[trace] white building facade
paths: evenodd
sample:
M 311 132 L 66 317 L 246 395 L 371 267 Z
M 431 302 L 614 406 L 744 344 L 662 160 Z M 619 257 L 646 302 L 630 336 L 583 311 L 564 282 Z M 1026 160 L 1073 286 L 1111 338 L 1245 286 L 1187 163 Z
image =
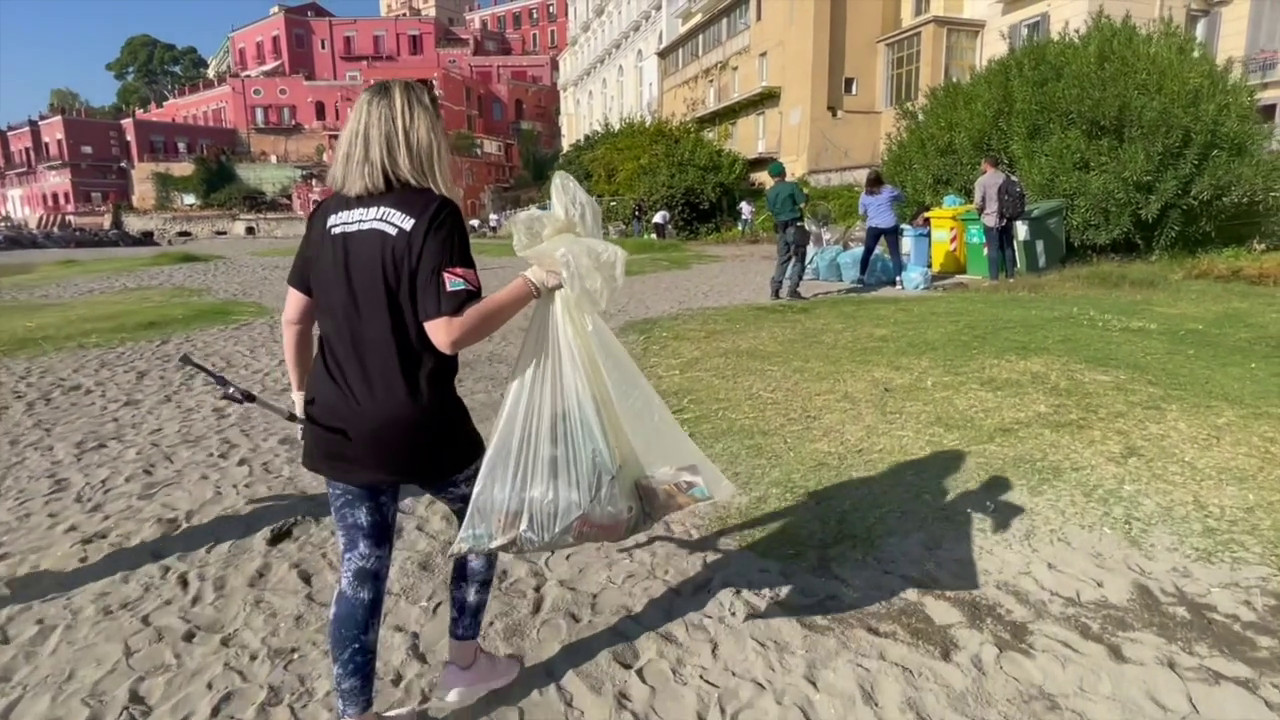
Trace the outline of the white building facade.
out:
M 659 115 L 662 84 L 657 52 L 663 43 L 666 23 L 663 0 L 569 0 L 568 29 L 569 42 L 560 58 L 561 123 L 563 143 L 567 147 L 607 122 L 616 124 L 629 117 Z

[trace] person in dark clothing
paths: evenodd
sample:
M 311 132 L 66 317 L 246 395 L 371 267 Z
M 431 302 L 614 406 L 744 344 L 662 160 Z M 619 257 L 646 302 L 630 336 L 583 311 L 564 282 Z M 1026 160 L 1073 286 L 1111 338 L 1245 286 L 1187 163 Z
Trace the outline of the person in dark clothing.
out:
M 339 544 L 341 569 L 331 611 L 329 635 L 339 716 L 348 720 L 372 720 L 400 715 L 377 715 L 372 710 L 378 636 L 394 541 L 400 488 L 414 484 L 444 503 L 459 519 L 465 514 L 485 444 L 457 390 L 458 352 L 490 336 L 528 305 L 560 287 L 558 276 L 531 267 L 493 294 L 483 296 L 462 210 L 447 194 L 451 189 L 449 148 L 431 91 L 419 83 L 398 80 L 375 83 L 361 94 L 339 139 L 328 181 L 335 192 L 312 212 L 289 274 L 282 325 L 284 351 L 296 411 L 304 418 L 302 464 L 325 478 Z M 448 701 L 507 685 L 520 673 L 521 661 L 486 652 L 477 641 L 496 567 L 496 555 L 463 555 L 452 561 L 449 655 L 438 686 Z M 313 330 L 318 326 L 320 339 L 313 349 Z
M 785 167 L 781 162 L 775 161 L 766 169 L 774 184 L 766 191 L 766 205 L 773 218 L 777 235 L 777 262 L 770 286 L 770 299 L 781 300 L 784 280 L 790 275 L 786 297 L 790 300 L 805 300 L 798 290 L 803 275 L 809 237 L 803 222 L 804 210 L 808 197 L 795 182 L 787 180 Z
M 632 210 L 632 228 L 634 237 L 642 237 L 644 230 L 644 221 L 646 213 L 646 207 L 642 201 L 636 201 Z

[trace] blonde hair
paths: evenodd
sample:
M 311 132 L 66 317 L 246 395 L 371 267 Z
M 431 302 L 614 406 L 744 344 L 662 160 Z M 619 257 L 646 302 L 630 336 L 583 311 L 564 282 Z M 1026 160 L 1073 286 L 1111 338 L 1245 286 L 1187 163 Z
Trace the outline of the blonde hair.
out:
M 326 183 L 337 193 L 350 197 L 378 195 L 403 186 L 430 189 L 447 196 L 454 195 L 449 147 L 432 88 L 407 79 L 376 82 L 361 93 L 337 142 L 333 162 L 327 174 Z

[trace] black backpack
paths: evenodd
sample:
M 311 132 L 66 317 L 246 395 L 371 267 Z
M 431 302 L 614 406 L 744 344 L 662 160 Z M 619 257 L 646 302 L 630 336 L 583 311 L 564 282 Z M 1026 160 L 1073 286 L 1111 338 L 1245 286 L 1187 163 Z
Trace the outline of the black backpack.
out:
M 1000 217 L 1006 220 L 1015 220 L 1021 217 L 1026 209 L 1026 197 L 1023 187 L 1017 178 L 1011 174 L 1005 176 L 998 190 L 998 208 Z

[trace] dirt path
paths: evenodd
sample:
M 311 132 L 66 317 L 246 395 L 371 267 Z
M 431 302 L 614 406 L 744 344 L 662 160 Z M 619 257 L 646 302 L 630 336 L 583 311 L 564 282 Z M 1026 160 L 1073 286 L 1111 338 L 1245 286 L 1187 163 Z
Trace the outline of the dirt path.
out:
M 869 558 L 838 563 L 818 577 L 744 553 L 658 540 L 644 547 L 584 547 L 551 555 L 505 558 L 485 635 L 497 650 L 524 654 L 531 666 L 515 685 L 447 718 L 859 719 L 1198 718 L 1217 720 L 1275 718 L 1280 710 L 1280 605 L 1276 575 L 1263 567 L 1204 567 L 1158 547 L 1139 552 L 1108 535 L 1073 529 L 1061 517 L 1036 520 L 1063 525 L 1058 542 L 1033 544 L 1017 527 L 997 536 L 975 522 L 970 542 L 957 543 L 911 528 Z M 274 320 L 177 339 L 0 364 L 0 570 L 8 595 L 0 595 L 0 718 L 87 720 L 206 718 L 320 719 L 333 717 L 325 630 L 336 551 L 319 480 L 299 469 L 288 430 L 263 414 L 222 405 L 172 361 L 185 349 L 249 386 L 280 395 L 287 389 Z M 447 514 L 428 504 L 402 520 L 381 645 L 379 707 L 417 703 L 429 694 L 443 656 L 447 610 L 443 554 L 453 530 Z M 761 299 L 769 269 L 768 249 L 731 250 L 721 263 L 630 280 L 611 322 Z M 222 244 L 232 259 L 0 294 L 9 297 L 63 297 L 139 285 L 183 285 L 278 306 L 289 260 L 256 258 Z M 483 428 L 492 422 L 523 328 L 519 321 L 464 357 L 461 388 Z M 948 571 L 976 565 L 981 590 L 941 593 Z M 519 271 L 516 260 L 482 260 L 482 278 L 492 287 Z M 867 467 L 850 472 L 888 477 L 896 470 Z

